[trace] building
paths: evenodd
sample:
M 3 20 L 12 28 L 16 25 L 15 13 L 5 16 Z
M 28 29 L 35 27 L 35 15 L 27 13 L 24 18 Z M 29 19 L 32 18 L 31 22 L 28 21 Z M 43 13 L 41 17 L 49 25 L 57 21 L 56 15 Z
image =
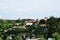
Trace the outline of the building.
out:
M 30 20 L 25 21 L 25 25 L 32 25 L 34 24 L 32 23 L 36 21 L 34 19 L 30 19 Z

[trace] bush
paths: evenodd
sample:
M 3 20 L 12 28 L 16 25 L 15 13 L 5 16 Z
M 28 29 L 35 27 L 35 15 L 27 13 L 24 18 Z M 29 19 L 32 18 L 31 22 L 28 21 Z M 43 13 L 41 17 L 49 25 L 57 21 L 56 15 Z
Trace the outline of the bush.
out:
M 52 37 L 53 35 L 53 39 L 54 37 L 56 40 L 60 40 L 60 34 L 58 32 L 54 32 L 56 33 L 53 33 Z

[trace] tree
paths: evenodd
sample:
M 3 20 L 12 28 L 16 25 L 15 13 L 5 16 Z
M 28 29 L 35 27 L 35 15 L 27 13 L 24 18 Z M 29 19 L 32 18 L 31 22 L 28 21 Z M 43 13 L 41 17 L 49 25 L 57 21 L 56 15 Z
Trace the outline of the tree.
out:
M 18 35 L 13 39 L 16 40 L 24 40 Z
M 58 19 L 59 18 L 56 18 L 52 16 L 53 17 L 49 17 L 51 18 L 47 20 L 48 28 L 48 37 L 52 37 L 52 33 L 56 32 L 57 31 L 56 27 L 57 29 Z
M 56 32 L 52 34 L 54 36 L 52 37 L 56 39 L 54 40 L 60 40 L 60 34 L 57 32 Z
M 46 21 L 43 19 L 41 19 L 39 23 L 40 24 L 46 24 Z

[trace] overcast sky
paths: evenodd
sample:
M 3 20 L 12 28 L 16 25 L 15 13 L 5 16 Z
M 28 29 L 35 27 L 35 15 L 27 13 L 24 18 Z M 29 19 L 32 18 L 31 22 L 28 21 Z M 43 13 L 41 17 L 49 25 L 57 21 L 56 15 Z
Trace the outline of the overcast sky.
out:
M 0 18 L 11 19 L 24 18 L 33 18 L 35 19 L 40 18 L 38 19 L 42 18 L 46 16 L 47 17 L 52 16 L 59 17 L 60 15 L 60 0 L 0 0 Z

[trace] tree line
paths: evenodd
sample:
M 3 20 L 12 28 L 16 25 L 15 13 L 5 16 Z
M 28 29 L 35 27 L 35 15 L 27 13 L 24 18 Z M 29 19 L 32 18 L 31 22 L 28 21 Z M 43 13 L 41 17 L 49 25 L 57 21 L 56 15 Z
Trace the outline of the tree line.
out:
M 28 20 L 28 19 L 24 19 L 24 20 L 3 20 L 3 19 L 0 19 L 0 36 L 3 40 L 7 40 L 7 37 L 10 36 L 12 33 L 14 36 L 12 36 L 12 39 L 15 40 L 17 39 L 17 40 L 20 40 L 21 39 L 21 40 L 25 40 L 24 38 L 27 38 L 28 37 L 32 38 L 32 37 L 35 37 L 35 38 L 45 38 L 45 39 L 48 39 L 48 38 L 55 38 L 57 40 L 57 39 L 60 39 L 60 18 L 57 18 L 57 17 L 53 17 L 54 16 L 51 17 L 46 21 L 42 19 L 40 20 L 39 24 L 35 25 L 36 22 L 33 23 L 33 25 L 26 25 L 25 27 L 27 28 L 19 28 L 20 25 L 22 27 L 24 24 L 26 20 Z M 39 26 L 39 24 L 47 24 L 47 26 L 43 27 L 42 26 Z M 19 23 L 19 25 L 15 25 L 15 23 Z M 4 30 L 9 30 L 7 32 L 4 32 Z M 16 28 L 13 28 L 14 26 L 16 26 Z M 23 38 L 23 39 L 21 39 L 21 38 Z M 20 37 L 22 37 L 20 38 Z M 24 35 L 25 35 L 25 36 Z

